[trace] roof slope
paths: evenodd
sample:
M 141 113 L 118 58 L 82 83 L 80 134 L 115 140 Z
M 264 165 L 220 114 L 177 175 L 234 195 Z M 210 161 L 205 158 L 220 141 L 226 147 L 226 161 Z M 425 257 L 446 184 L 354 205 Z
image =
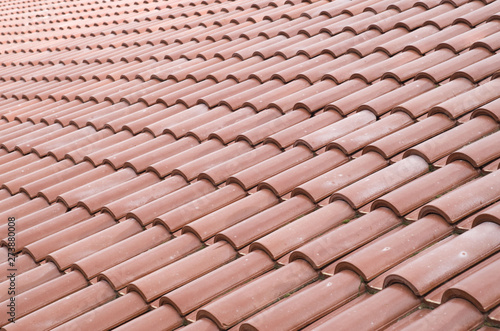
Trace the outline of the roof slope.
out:
M 10 279 L 0 283 L 0 323 L 4 330 L 80 329 L 161 330 L 181 328 L 186 330 L 376 330 L 487 329 L 500 324 L 500 78 L 500 1 L 432 0 L 302 0 L 218 1 L 211 0 L 23 1 L 0 3 L 0 215 L 0 272 L 4 279 L 16 268 L 15 323 L 9 323 Z M 9 226 L 15 224 L 15 263 L 8 259 Z

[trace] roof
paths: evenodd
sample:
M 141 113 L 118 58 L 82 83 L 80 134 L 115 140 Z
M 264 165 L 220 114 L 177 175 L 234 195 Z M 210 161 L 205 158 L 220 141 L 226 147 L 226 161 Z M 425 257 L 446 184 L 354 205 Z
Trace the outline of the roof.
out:
M 500 70 L 500 1 L 432 0 L 261 0 L 257 1 L 175 0 L 76 1 L 72 0 L 13 0 L 0 3 L 0 227 L 2 242 L 0 249 L 0 323 L 4 330 L 107 330 L 221 330 L 379 330 L 493 329 L 500 326 Z

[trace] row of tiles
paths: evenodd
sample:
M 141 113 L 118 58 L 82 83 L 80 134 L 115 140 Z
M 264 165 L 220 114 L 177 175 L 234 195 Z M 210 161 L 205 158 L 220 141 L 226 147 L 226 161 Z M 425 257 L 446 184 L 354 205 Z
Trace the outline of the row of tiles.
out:
M 417 297 L 429 294 L 424 300 L 435 304 L 458 296 L 472 301 L 482 311 L 490 311 L 500 299 L 493 286 L 486 290 L 488 281 L 495 283 L 493 275 L 497 272 L 498 258 L 492 258 L 471 269 L 437 291 L 431 292 L 434 288 L 500 249 L 498 239 L 499 223 L 499 203 L 479 213 L 472 230 L 458 236 L 449 236 L 453 228 L 441 217 L 431 213 L 409 226 L 401 227 L 399 218 L 387 208 L 378 208 L 360 218 L 345 222 L 355 214 L 345 203 L 334 202 L 290 224 L 251 244 L 250 253 L 226 265 L 235 258 L 236 250 L 220 236 L 216 243 L 198 252 L 201 242 L 189 231 L 164 244 L 159 244 L 168 239 L 168 232 L 159 224 L 142 232 L 135 221 L 129 220 L 116 224 L 110 219 L 107 229 L 51 253 L 46 264 L 36 268 L 28 257 L 20 258 L 20 264 L 31 264 L 26 272 L 27 288 L 18 289 L 22 292 L 41 285 L 36 291 L 26 292 L 27 296 L 45 293 L 46 286 L 61 285 L 62 277 L 56 282 L 46 281 L 61 276 L 54 263 L 62 270 L 73 264 L 72 276 L 64 275 L 66 279 L 78 277 L 77 269 L 91 279 L 100 272 L 99 283 L 108 288 L 102 281 L 106 280 L 116 290 L 125 287 L 132 293 L 138 292 L 147 302 L 151 302 L 163 294 L 168 293 L 163 302 L 174 305 L 183 315 L 187 315 L 218 295 L 239 284 L 272 269 L 274 264 L 268 255 L 282 248 L 284 239 L 277 240 L 272 248 L 268 243 L 286 233 L 286 241 L 290 240 L 290 231 L 297 233 L 297 241 L 307 240 L 306 234 L 315 239 L 290 255 L 290 263 L 276 271 L 259 278 L 197 312 L 197 318 L 208 317 L 224 328 L 232 326 L 282 295 L 316 279 L 317 273 L 303 260 L 312 261 L 327 249 L 331 259 L 323 269 L 324 274 L 335 274 L 327 283 L 309 288 L 311 292 L 301 294 L 313 300 L 328 287 L 335 285 L 332 291 L 338 292 L 340 288 L 349 289 L 346 297 L 327 299 L 341 301 L 360 294 L 360 281 L 356 273 L 374 289 L 390 288 L 395 283 L 407 284 L 414 293 L 405 290 L 418 305 Z M 252 217 L 225 231 L 248 235 L 248 223 L 258 221 L 262 226 L 278 214 L 280 218 L 294 216 L 282 214 L 287 210 L 294 211 L 290 205 L 299 201 L 295 198 L 281 203 L 256 217 Z M 468 200 L 487 185 L 493 185 L 499 174 L 493 173 L 447 194 L 434 203 L 439 205 L 439 201 L 461 203 L 457 198 Z M 50 305 L 20 321 L 20 326 L 38 321 L 49 312 L 64 304 L 64 300 L 54 305 Z M 329 301 L 316 306 L 314 314 L 325 313 L 334 306 Z M 65 236 L 53 237 L 38 246 L 54 246 L 55 239 L 68 241 L 67 230 Z M 228 314 L 228 307 L 241 306 L 241 315 Z M 360 228 L 367 229 L 366 224 L 378 224 L 372 233 L 363 233 Z M 275 307 L 290 312 L 287 304 L 294 305 L 293 301 Z M 264 311 L 266 323 L 273 316 L 283 316 Z M 310 315 L 301 315 L 299 323 L 309 322 Z M 347 243 L 334 239 L 347 236 L 354 241 Z M 255 307 L 248 304 L 249 294 L 257 301 Z M 334 226 L 332 230 L 317 238 L 320 230 L 324 231 Z M 483 200 L 471 208 L 478 208 L 485 205 Z M 310 221 L 315 221 L 316 229 L 310 229 Z M 71 282 L 70 292 L 79 289 Z M 434 243 L 431 249 L 416 253 Z M 97 216 L 101 223 L 105 223 L 104 216 Z M 349 278 L 349 287 L 343 280 L 344 276 Z M 52 301 L 60 298 L 55 291 Z M 178 288 L 196 278 L 194 283 Z M 342 244 L 343 248 L 331 244 L 335 242 Z M 180 278 L 163 277 L 175 274 Z M 304 255 L 308 250 L 317 254 Z M 427 267 L 433 270 L 432 275 L 427 272 Z M 269 296 L 254 295 L 267 292 Z M 420 272 L 424 272 L 428 275 L 421 278 Z M 413 245 L 406 245 L 411 237 Z M 464 192 L 470 192 L 469 196 L 464 198 Z M 469 215 L 476 209 L 467 209 Z M 498 200 L 500 193 L 492 195 Z M 71 264 L 72 258 L 79 261 Z M 91 301 L 93 305 L 102 303 Z M 104 311 L 111 307 L 103 306 Z

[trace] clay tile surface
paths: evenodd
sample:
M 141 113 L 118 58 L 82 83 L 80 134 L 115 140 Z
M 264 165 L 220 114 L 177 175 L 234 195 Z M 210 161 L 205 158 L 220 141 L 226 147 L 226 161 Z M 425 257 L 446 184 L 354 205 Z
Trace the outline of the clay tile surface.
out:
M 500 325 L 500 288 L 497 282 L 500 216 L 500 56 L 500 1 L 432 0 L 259 0 L 251 1 L 203 0 L 55 2 L 37 0 L 0 3 L 0 265 L 0 327 L 4 330 L 86 329 L 91 330 L 249 330 L 474 329 L 489 330 Z M 9 290 L 11 273 L 15 273 L 15 297 Z

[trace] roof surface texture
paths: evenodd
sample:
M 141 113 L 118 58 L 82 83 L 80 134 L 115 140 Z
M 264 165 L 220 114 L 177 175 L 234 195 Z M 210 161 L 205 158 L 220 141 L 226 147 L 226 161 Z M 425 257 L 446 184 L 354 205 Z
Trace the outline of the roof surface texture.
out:
M 436 0 L 262 0 L 258 1 L 172 0 L 77 1 L 73 0 L 4 1 L 0 5 L 0 275 L 0 325 L 6 330 L 189 330 L 475 330 L 492 330 L 500 324 L 500 78 L 500 1 Z M 9 241 L 15 241 L 15 259 L 9 259 Z M 15 286 L 15 310 L 7 305 L 12 301 L 9 287 Z

